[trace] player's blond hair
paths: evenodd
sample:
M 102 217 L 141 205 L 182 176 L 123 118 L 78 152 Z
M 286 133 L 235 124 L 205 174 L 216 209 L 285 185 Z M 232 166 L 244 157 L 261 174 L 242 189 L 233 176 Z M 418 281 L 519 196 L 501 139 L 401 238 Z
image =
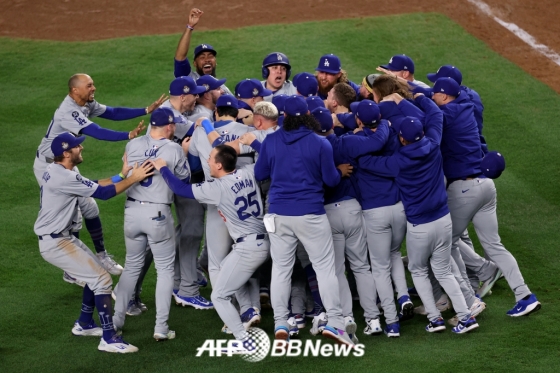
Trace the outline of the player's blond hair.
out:
M 255 115 L 260 115 L 267 119 L 274 121 L 278 119 L 278 111 L 275 105 L 270 102 L 265 101 L 261 101 L 256 104 L 254 108 L 253 113 Z

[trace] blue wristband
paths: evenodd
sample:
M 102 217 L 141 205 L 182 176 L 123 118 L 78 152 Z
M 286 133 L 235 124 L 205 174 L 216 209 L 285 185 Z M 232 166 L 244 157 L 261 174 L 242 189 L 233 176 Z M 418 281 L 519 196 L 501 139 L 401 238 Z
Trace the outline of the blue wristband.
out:
M 212 124 L 209 119 L 204 119 L 201 123 L 201 124 L 204 129 L 206 133 L 207 134 L 212 133 L 210 132 L 214 131 L 214 128 Z
M 114 183 L 112 184 L 117 183 L 123 180 L 124 179 L 119 176 L 120 175 L 116 175 L 111 177 L 111 181 Z

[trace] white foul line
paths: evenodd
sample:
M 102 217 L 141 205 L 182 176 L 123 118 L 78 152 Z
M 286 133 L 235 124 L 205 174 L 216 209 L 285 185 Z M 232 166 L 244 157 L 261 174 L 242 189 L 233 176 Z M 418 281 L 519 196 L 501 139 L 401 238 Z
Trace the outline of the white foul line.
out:
M 485 3 L 479 0 L 466 0 L 476 6 L 484 13 L 495 20 L 498 23 L 510 31 L 534 49 L 545 56 L 550 59 L 555 63 L 560 66 L 560 55 L 550 48 L 543 44 L 538 43 L 534 37 L 513 23 L 506 22 L 499 18 L 493 15 L 491 8 Z

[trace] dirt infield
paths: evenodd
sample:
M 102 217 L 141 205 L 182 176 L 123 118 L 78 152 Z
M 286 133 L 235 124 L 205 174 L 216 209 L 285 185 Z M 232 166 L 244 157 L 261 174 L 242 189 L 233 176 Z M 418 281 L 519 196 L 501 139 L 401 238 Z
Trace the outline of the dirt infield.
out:
M 304 21 L 359 17 L 418 12 L 437 12 L 445 14 L 468 30 L 471 34 L 487 43 L 490 47 L 560 93 L 560 67 L 531 48 L 510 32 L 465 0 L 451 0 L 441 3 L 425 0 L 391 2 L 376 0 L 333 1 L 329 0 L 286 0 L 277 2 L 240 0 L 236 1 L 215 0 L 200 4 L 192 0 L 160 0 L 156 2 L 145 0 L 89 0 L 85 9 L 80 0 L 0 0 L 0 36 L 69 41 L 95 40 L 136 35 L 182 33 L 189 10 L 196 6 L 205 12 L 197 30 L 235 28 L 252 25 L 278 23 L 294 23 Z M 522 0 L 484 0 L 503 21 L 514 23 L 535 37 L 538 42 L 546 45 L 560 53 L 560 23 L 555 21 L 560 14 L 560 0 L 541 0 L 537 2 Z

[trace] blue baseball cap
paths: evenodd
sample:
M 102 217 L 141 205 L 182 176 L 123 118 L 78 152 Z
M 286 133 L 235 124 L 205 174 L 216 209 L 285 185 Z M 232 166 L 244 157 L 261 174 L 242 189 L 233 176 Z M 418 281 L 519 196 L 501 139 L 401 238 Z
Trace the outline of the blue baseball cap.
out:
M 462 74 L 459 69 L 454 66 L 450 65 L 442 65 L 436 73 L 431 73 L 427 74 L 427 78 L 432 82 L 436 82 L 440 78 L 444 77 L 448 77 L 453 78 L 460 86 L 462 82 Z
M 324 101 L 318 96 L 310 96 L 305 98 L 308 105 L 310 111 L 315 109 L 316 108 L 320 107 L 324 108 L 326 107 Z
M 299 116 L 307 114 L 309 110 L 306 101 L 304 97 L 299 95 L 292 95 L 287 98 L 285 104 L 285 114 L 292 116 Z
M 459 85 L 453 78 L 448 77 L 444 77 L 438 79 L 435 83 L 431 91 L 435 94 L 438 93 L 442 93 L 456 97 L 460 96 L 461 89 Z
M 402 120 L 399 133 L 403 138 L 409 142 L 416 142 L 420 140 L 424 137 L 423 125 L 418 118 L 407 116 Z
M 321 133 L 325 133 L 333 129 L 333 120 L 330 112 L 328 109 L 319 107 L 311 111 L 311 115 L 318 121 L 320 125 L 320 129 L 319 132 Z
M 203 93 L 206 91 L 204 87 L 199 87 L 193 78 L 186 76 L 182 76 L 176 78 L 171 82 L 169 90 L 169 94 L 173 96 L 177 96 L 189 94 L 196 95 Z
M 350 109 L 361 122 L 365 125 L 369 126 L 374 125 L 379 123 L 381 119 L 380 110 L 378 106 L 374 101 L 366 99 L 358 102 L 354 102 L 350 105 Z
M 59 135 L 52 141 L 51 146 L 51 150 L 55 157 L 60 156 L 65 152 L 63 151 L 68 151 L 73 148 L 81 144 L 86 138 L 85 136 L 78 137 L 68 132 L 64 132 Z
M 223 85 L 226 81 L 226 79 L 217 79 L 211 75 L 204 75 L 197 79 L 196 84 L 201 87 L 204 87 L 206 92 L 217 89 Z
M 280 116 L 284 115 L 285 105 L 286 99 L 290 96 L 288 96 L 284 94 L 280 94 L 272 97 L 272 102 L 276 107 Z
M 326 54 L 321 57 L 315 70 L 316 71 L 324 72 L 332 74 L 337 74 L 341 72 L 341 63 L 339 57 L 333 54 Z
M 150 126 L 163 126 L 174 123 L 180 123 L 182 122 L 180 118 L 174 116 L 174 114 L 172 110 L 168 108 L 164 107 L 160 107 L 152 112 L 150 119 Z
M 502 154 L 496 151 L 491 152 L 487 153 L 481 162 L 481 170 L 483 174 L 489 178 L 493 179 L 497 178 L 501 175 L 505 168 L 505 160 Z
M 381 67 L 391 71 L 408 71 L 413 74 L 415 69 L 414 64 L 411 58 L 403 54 L 404 55 L 396 55 L 392 57 L 389 61 L 389 63 L 385 65 L 381 65 Z
M 221 95 L 218 99 L 216 103 L 216 107 L 222 107 L 227 106 L 232 107 L 236 109 L 238 109 L 238 101 L 233 95 L 225 94 L 226 95 Z
M 312 74 L 305 72 L 298 75 L 297 83 L 294 79 L 294 85 L 296 86 L 298 93 L 305 97 L 314 96 L 318 93 L 318 85 L 317 78 Z
M 238 83 L 236 87 L 236 97 L 239 98 L 249 99 L 255 97 L 263 97 L 272 95 L 273 92 L 269 90 L 264 88 L 258 80 L 247 79 Z
M 196 59 L 198 55 L 202 53 L 203 52 L 209 51 L 210 52 L 215 56 L 217 55 L 217 51 L 211 45 L 207 44 L 201 44 L 194 48 L 194 58 Z

